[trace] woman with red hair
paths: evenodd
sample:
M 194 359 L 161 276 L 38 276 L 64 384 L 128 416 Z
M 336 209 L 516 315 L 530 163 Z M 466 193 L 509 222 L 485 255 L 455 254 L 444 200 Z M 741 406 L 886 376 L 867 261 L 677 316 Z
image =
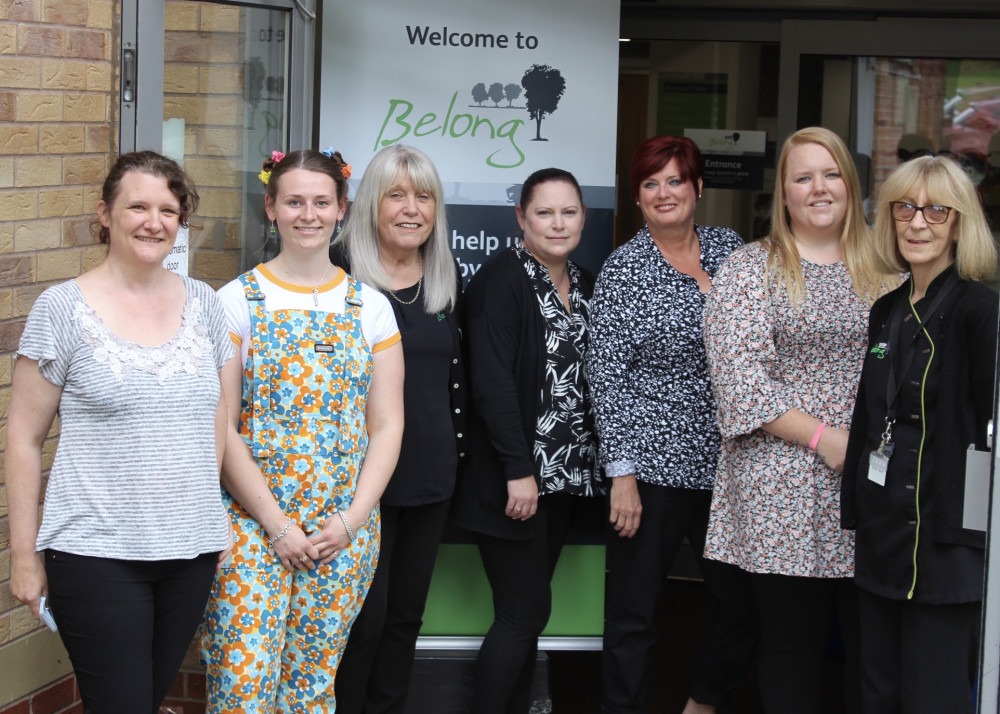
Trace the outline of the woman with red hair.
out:
M 702 193 L 703 160 L 697 146 L 687 138 L 655 136 L 642 143 L 633 158 L 630 171 L 632 194 L 647 224 L 605 262 L 593 294 L 588 375 L 594 401 L 601 462 L 611 482 L 607 566 L 606 616 L 603 655 L 603 712 L 617 713 L 645 711 L 652 652 L 656 641 L 655 616 L 666 578 L 685 537 L 693 546 L 715 601 L 732 600 L 723 593 L 738 586 L 739 571 L 726 565 L 701 562 L 720 442 L 702 337 L 702 312 L 714 277 L 725 258 L 743 242 L 733 229 L 695 225 L 694 212 Z M 714 712 L 745 671 L 756 645 L 754 620 L 717 607 L 706 630 L 696 663 L 693 687 L 684 714 Z

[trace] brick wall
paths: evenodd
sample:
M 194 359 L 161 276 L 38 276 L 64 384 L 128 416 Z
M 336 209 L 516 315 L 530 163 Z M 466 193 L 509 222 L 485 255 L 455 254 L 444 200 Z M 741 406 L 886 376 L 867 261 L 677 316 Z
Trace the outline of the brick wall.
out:
M 119 12 L 113 0 L 0 0 L 0 417 L 0 450 L 4 449 L 12 360 L 26 315 L 38 294 L 47 286 L 75 276 L 100 261 L 105 253 L 90 233 L 90 221 L 115 142 L 112 126 L 115 42 Z M 19 698 L 18 685 L 36 691 L 65 675 L 66 663 L 53 661 L 51 672 L 15 673 L 27 647 L 53 647 L 51 637 L 9 591 L 10 560 L 6 494 L 0 476 L 0 672 L 0 708 Z M 54 712 L 63 708 L 39 708 L 62 690 L 57 687 L 34 708 L 23 700 L 11 711 Z M 58 429 L 56 425 L 45 448 L 45 467 L 51 463 Z

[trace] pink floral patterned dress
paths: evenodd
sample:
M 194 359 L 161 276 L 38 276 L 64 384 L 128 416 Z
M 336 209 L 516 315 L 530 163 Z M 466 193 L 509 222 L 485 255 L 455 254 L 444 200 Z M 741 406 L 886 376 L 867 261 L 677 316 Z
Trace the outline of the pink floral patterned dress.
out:
M 855 294 L 845 263 L 823 265 L 801 261 L 807 295 L 800 307 L 792 307 L 784 287 L 774 278 L 765 285 L 767 247 L 755 242 L 734 252 L 719 271 L 706 305 L 704 335 L 722 442 L 704 556 L 736 565 L 749 572 L 814 577 L 851 577 L 854 565 L 854 535 L 840 527 L 841 478 L 810 449 L 775 437 L 760 427 L 795 407 L 833 427 L 849 429 L 866 343 L 868 306 Z

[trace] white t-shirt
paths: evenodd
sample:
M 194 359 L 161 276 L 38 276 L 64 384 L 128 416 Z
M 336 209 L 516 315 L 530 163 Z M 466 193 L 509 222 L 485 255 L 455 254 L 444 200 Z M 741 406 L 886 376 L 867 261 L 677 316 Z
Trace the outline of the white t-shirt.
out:
M 312 288 L 295 285 L 284 281 L 274 275 L 265 265 L 261 264 L 253 269 L 261 291 L 265 295 L 264 306 L 267 311 L 286 309 L 341 313 L 347 309 L 346 300 L 348 283 L 346 273 L 340 268 L 336 268 L 336 272 L 331 280 L 319 287 L 315 297 Z M 362 333 L 374 354 L 401 341 L 392 308 L 385 296 L 370 286 L 361 283 L 361 319 Z M 247 363 L 250 343 L 250 306 L 246 298 L 243 284 L 238 278 L 220 288 L 218 294 L 223 307 L 233 343 L 240 350 L 243 364 Z

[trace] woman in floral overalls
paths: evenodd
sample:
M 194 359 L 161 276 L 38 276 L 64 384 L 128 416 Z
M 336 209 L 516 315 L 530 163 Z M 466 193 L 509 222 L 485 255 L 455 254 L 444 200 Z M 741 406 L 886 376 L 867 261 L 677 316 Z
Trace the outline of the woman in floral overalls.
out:
M 280 234 L 280 254 L 226 285 L 219 292 L 238 355 L 223 368 L 223 383 L 232 422 L 223 463 L 223 482 L 234 527 L 235 550 L 231 561 L 218 574 L 206 614 L 201 650 L 208 677 L 209 712 L 335 712 L 334 677 L 349 630 L 373 578 L 379 547 L 379 499 L 397 462 L 402 432 L 402 351 L 393 313 L 385 297 L 334 267 L 327 258 L 330 239 L 347 206 L 347 167 L 338 153 L 299 151 L 285 156 L 276 151 L 261 173 L 271 234 Z

